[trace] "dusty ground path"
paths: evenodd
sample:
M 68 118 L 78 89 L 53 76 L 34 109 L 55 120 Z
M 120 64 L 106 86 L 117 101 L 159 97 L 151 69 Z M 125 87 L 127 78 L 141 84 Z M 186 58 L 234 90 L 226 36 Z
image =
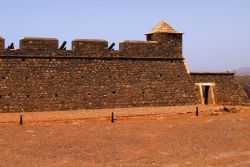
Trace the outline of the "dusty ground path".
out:
M 54 121 L 60 122 L 60 121 L 64 122 L 68 122 L 76 120 L 90 121 L 93 120 L 111 120 L 111 113 L 114 112 L 116 119 L 124 119 L 128 118 L 129 119 L 134 117 L 138 118 L 139 117 L 153 117 L 166 116 L 179 114 L 196 113 L 196 105 L 189 105 L 187 106 L 176 106 L 154 107 L 149 107 L 127 108 L 104 109 L 90 110 L 78 110 L 64 111 L 42 112 L 26 112 L 22 113 L 24 123 L 41 122 L 56 122 Z M 20 117 L 20 113 L 0 113 L 0 123 L 19 123 Z M 209 113 L 214 111 L 218 108 L 220 108 L 223 106 L 207 105 L 200 105 L 199 110 L 200 114 L 204 114 Z M 249 108 L 249 106 L 237 106 L 237 110 L 245 110 Z
M 18 121 L 14 123 L 0 123 L 0 166 L 6 167 L 21 166 L 29 167 L 38 166 L 60 166 L 64 167 L 77 166 L 155 166 L 240 166 L 250 166 L 250 107 L 237 107 L 240 112 L 234 113 L 216 114 L 211 114 L 213 107 L 204 110 L 199 117 L 194 116 L 194 113 L 181 114 L 175 115 L 161 115 L 158 108 L 151 108 L 151 112 L 159 112 L 158 115 L 147 117 L 145 116 L 128 119 L 117 120 L 113 125 L 109 120 L 105 121 L 81 119 L 68 121 L 64 122 L 52 121 L 44 116 L 45 122 L 28 120 L 21 128 L 18 124 Z M 5 121 L 9 119 L 9 115 L 1 114 L 0 120 Z M 180 114 L 182 109 L 175 108 Z M 40 118 L 33 115 L 34 120 Z

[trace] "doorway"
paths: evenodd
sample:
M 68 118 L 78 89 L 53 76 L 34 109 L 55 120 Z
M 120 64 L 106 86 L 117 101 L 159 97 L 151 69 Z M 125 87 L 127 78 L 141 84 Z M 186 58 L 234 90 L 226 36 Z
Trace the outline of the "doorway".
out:
M 202 104 L 207 105 L 211 104 L 215 104 L 214 91 L 215 84 L 213 83 L 196 83 L 197 94 L 200 100 L 199 99 L 201 105 Z
M 202 91 L 204 103 L 206 105 L 210 102 L 208 101 L 209 99 L 209 92 L 210 86 L 202 86 Z

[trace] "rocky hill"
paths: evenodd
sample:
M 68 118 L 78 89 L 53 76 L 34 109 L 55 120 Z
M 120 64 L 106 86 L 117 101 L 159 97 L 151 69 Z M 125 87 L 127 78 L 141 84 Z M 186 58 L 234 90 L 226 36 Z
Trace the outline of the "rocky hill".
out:
M 237 80 L 239 81 L 243 88 L 246 92 L 248 96 L 249 100 L 250 98 L 250 75 L 241 75 L 243 76 L 239 75 L 236 75 Z
M 241 68 L 240 68 L 236 70 L 232 71 L 235 73 L 236 73 L 237 76 L 250 76 L 250 67 L 243 67 Z

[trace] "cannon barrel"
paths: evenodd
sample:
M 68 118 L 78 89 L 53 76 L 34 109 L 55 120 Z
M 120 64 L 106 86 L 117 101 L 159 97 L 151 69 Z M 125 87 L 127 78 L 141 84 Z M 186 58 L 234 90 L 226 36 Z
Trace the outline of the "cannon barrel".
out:
M 8 46 L 7 49 L 14 49 L 14 43 L 10 43 L 12 44 Z
M 115 45 L 115 43 L 113 43 L 109 46 L 108 50 L 114 50 L 114 48 L 113 48 Z
M 65 40 L 60 47 L 59 49 L 62 50 L 66 50 L 66 46 L 67 42 Z

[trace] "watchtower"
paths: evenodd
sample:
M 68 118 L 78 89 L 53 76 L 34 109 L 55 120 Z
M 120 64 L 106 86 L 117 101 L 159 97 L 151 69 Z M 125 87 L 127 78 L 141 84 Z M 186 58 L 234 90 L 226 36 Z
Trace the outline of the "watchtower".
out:
M 182 55 L 182 37 L 183 33 L 177 31 L 168 24 L 163 20 L 160 20 L 160 21 L 150 32 L 145 34 L 147 39 L 147 41 L 155 41 L 159 42 L 159 43 L 164 50 L 172 52 L 179 55 L 177 57 L 181 55 Z

